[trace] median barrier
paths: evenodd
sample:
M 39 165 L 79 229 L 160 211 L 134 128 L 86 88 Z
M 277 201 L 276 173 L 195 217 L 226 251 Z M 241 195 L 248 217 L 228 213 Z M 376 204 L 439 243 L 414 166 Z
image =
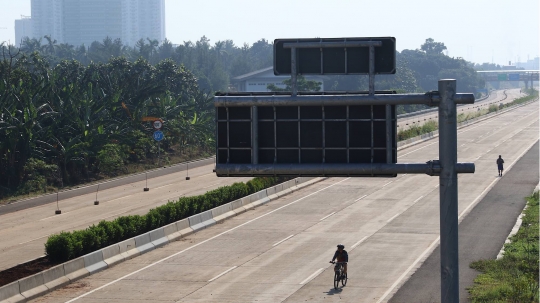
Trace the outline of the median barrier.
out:
M 47 292 L 48 288 L 44 285 L 43 272 L 39 273 L 19 280 L 19 290 L 22 296 L 27 300 L 31 300 Z
M 270 196 L 278 197 L 284 190 L 289 192 L 316 182 L 323 178 L 304 178 L 297 181 L 292 180 L 258 192 L 248 196 L 165 226 L 135 237 L 104 248 L 94 252 L 48 269 L 40 273 L 22 279 L 0 287 L 0 303 L 22 302 L 31 299 L 69 283 L 82 278 L 116 264 L 152 250 L 156 247 L 166 244 L 175 239 L 189 235 L 195 231 L 212 225 L 227 218 L 271 200 Z M 301 186 L 296 185 L 301 183 L 306 183 Z
M 165 237 L 167 237 L 168 241 L 169 242 L 173 241 L 181 237 L 182 236 L 180 232 L 178 230 L 176 223 L 172 223 L 163 227 L 163 229 Z
M 125 260 L 125 257 L 121 254 L 120 250 L 120 246 L 117 244 L 113 244 L 113 245 L 106 247 L 102 249 L 101 250 L 103 254 L 103 260 L 109 267 L 117 263 L 121 262 Z
M 19 281 L 16 281 L 9 284 L 0 287 L 0 302 L 5 303 L 12 303 L 25 301 L 25 299 L 20 293 L 19 285 Z
M 159 228 L 149 232 L 150 238 L 151 241 L 155 248 L 160 247 L 166 244 L 168 244 L 169 240 L 168 239 L 165 235 L 163 227 Z
M 143 254 L 154 249 L 155 248 L 153 244 L 151 243 L 149 233 L 145 233 L 143 234 L 135 237 L 135 242 L 137 250 L 139 250 L 140 254 Z
M 64 265 L 59 265 L 54 267 L 53 267 L 43 271 L 43 275 L 44 283 L 48 290 L 53 290 L 65 285 L 69 283 L 70 281 L 65 275 Z
M 90 274 L 100 271 L 107 268 L 107 263 L 104 262 L 103 254 L 102 250 L 99 250 L 88 254 L 84 256 L 83 257 L 86 269 L 88 270 Z
M 276 189 L 275 186 L 271 187 L 266 189 L 266 194 L 268 198 L 269 199 L 271 200 L 277 197 L 276 193 Z
M 196 215 L 194 215 L 188 218 L 189 222 L 189 226 L 195 231 L 202 229 L 203 229 L 212 225 L 216 223 L 215 222 L 212 217 L 212 212 L 213 211 L 209 210 Z
M 232 203 L 227 203 L 223 205 L 222 205 L 211 210 L 213 219 L 217 222 L 220 222 L 228 218 L 236 215 L 232 210 Z
M 232 202 L 231 201 L 232 210 L 236 215 L 240 214 L 246 211 L 247 210 L 243 207 L 243 203 L 242 199 L 239 199 Z
M 182 237 L 192 234 L 195 231 L 190 227 L 188 218 L 187 218 L 176 222 L 178 232 L 180 233 Z
M 86 277 L 91 273 L 85 268 L 85 265 L 83 257 L 79 257 L 79 258 L 74 259 L 64 263 L 64 269 L 66 277 L 71 281 Z
M 120 253 L 125 260 L 128 260 L 139 255 L 140 255 L 140 251 L 136 248 L 136 243 L 134 238 L 132 238 L 118 243 L 118 245 L 120 249 Z

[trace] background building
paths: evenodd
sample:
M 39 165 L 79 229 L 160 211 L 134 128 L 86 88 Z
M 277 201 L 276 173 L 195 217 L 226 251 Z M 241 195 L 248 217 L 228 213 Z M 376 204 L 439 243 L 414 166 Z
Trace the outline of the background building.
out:
M 274 70 L 272 66 L 266 68 L 232 78 L 231 83 L 235 91 L 242 92 L 268 92 L 267 85 L 273 84 L 279 88 L 284 88 L 287 86 L 282 82 L 285 80 L 290 79 L 290 75 L 280 75 L 278 76 L 274 75 Z M 307 80 L 319 82 L 321 83 L 321 90 L 319 91 L 324 91 L 324 80 L 327 79 L 325 76 L 311 75 L 304 75 L 305 79 Z
M 120 38 L 125 45 L 134 46 L 137 40 L 147 38 L 161 42 L 165 39 L 165 23 L 164 0 L 32 0 L 33 37 L 38 39 L 48 35 L 60 43 L 66 43 L 78 46 L 82 44 L 88 46 L 95 41 L 101 41 L 107 37 L 114 39 Z
M 20 47 L 21 41 L 26 37 L 32 38 L 33 36 L 32 21 L 30 17 L 28 16 L 22 16 L 21 14 L 21 19 L 19 19 L 15 20 L 15 45 L 19 47 Z

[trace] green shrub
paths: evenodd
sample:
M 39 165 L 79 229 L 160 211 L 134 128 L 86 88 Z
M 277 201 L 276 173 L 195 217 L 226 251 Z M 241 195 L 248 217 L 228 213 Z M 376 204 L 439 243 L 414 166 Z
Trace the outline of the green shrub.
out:
M 124 165 L 124 159 L 126 158 L 125 154 L 122 149 L 118 144 L 106 144 L 98 153 L 97 158 L 99 162 L 99 166 L 100 171 L 108 175 L 116 175 L 121 169 Z
M 149 231 L 227 203 L 287 180 L 282 178 L 255 178 L 245 183 L 237 183 L 212 190 L 202 195 L 189 197 L 181 197 L 176 201 L 170 202 L 150 210 L 147 214 L 142 216 L 134 215 L 119 217 L 112 221 L 100 221 L 98 225 L 93 225 L 84 230 L 69 232 L 63 232 L 57 235 L 50 236 L 45 244 L 46 255 L 53 262 L 64 262 L 118 242 L 131 238 Z

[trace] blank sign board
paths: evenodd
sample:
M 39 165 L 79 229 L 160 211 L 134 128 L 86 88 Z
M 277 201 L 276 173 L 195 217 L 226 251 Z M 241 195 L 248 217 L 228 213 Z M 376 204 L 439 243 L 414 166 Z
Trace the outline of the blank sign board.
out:
M 305 164 L 328 163 L 387 163 L 386 154 L 386 105 L 361 105 L 357 106 L 269 106 L 247 107 L 217 107 L 217 164 L 253 164 L 254 147 L 257 149 L 258 164 Z M 391 105 L 391 115 L 392 163 L 397 163 L 396 148 L 396 119 L 395 106 Z M 255 110 L 257 119 L 253 119 Z M 257 143 L 253 144 L 254 136 Z M 258 124 L 254 128 L 253 123 Z M 257 133 L 253 134 L 254 129 Z
M 369 74 L 369 47 L 339 47 L 303 48 L 299 47 L 297 50 L 297 74 Z M 395 74 L 396 69 L 395 66 L 396 38 L 392 37 L 370 37 L 368 38 L 345 38 L 289 39 L 278 39 L 274 40 L 274 74 L 277 75 L 291 74 L 291 48 L 287 47 L 287 43 L 307 42 L 320 43 L 335 43 L 356 42 L 381 41 L 381 46 L 374 47 L 375 53 L 375 74 Z

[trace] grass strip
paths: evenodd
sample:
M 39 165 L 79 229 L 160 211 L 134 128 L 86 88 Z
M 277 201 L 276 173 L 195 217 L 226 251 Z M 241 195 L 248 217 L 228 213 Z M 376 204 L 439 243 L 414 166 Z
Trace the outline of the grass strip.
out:
M 501 302 L 539 302 L 539 194 L 537 190 L 532 196 L 526 198 L 528 202 L 522 218 L 522 223 L 518 232 L 510 238 L 511 242 L 506 244 L 504 254 L 501 259 L 493 260 L 481 260 L 471 263 L 470 267 L 482 272 L 474 279 L 474 284 L 469 290 L 471 302 L 475 303 L 484 302 L 494 303 Z
M 510 107 L 521 104 L 538 98 L 538 91 L 533 89 L 527 90 L 528 95 L 523 97 L 518 98 L 509 103 L 497 105 L 492 104 L 487 108 L 479 110 L 475 112 L 469 113 L 462 113 L 458 114 L 457 119 L 457 123 L 459 123 L 477 118 L 484 115 L 504 109 Z M 429 121 L 421 125 L 413 125 L 406 129 L 399 130 L 397 135 L 398 137 L 397 141 L 402 141 L 434 131 L 438 129 L 438 123 L 435 121 Z

